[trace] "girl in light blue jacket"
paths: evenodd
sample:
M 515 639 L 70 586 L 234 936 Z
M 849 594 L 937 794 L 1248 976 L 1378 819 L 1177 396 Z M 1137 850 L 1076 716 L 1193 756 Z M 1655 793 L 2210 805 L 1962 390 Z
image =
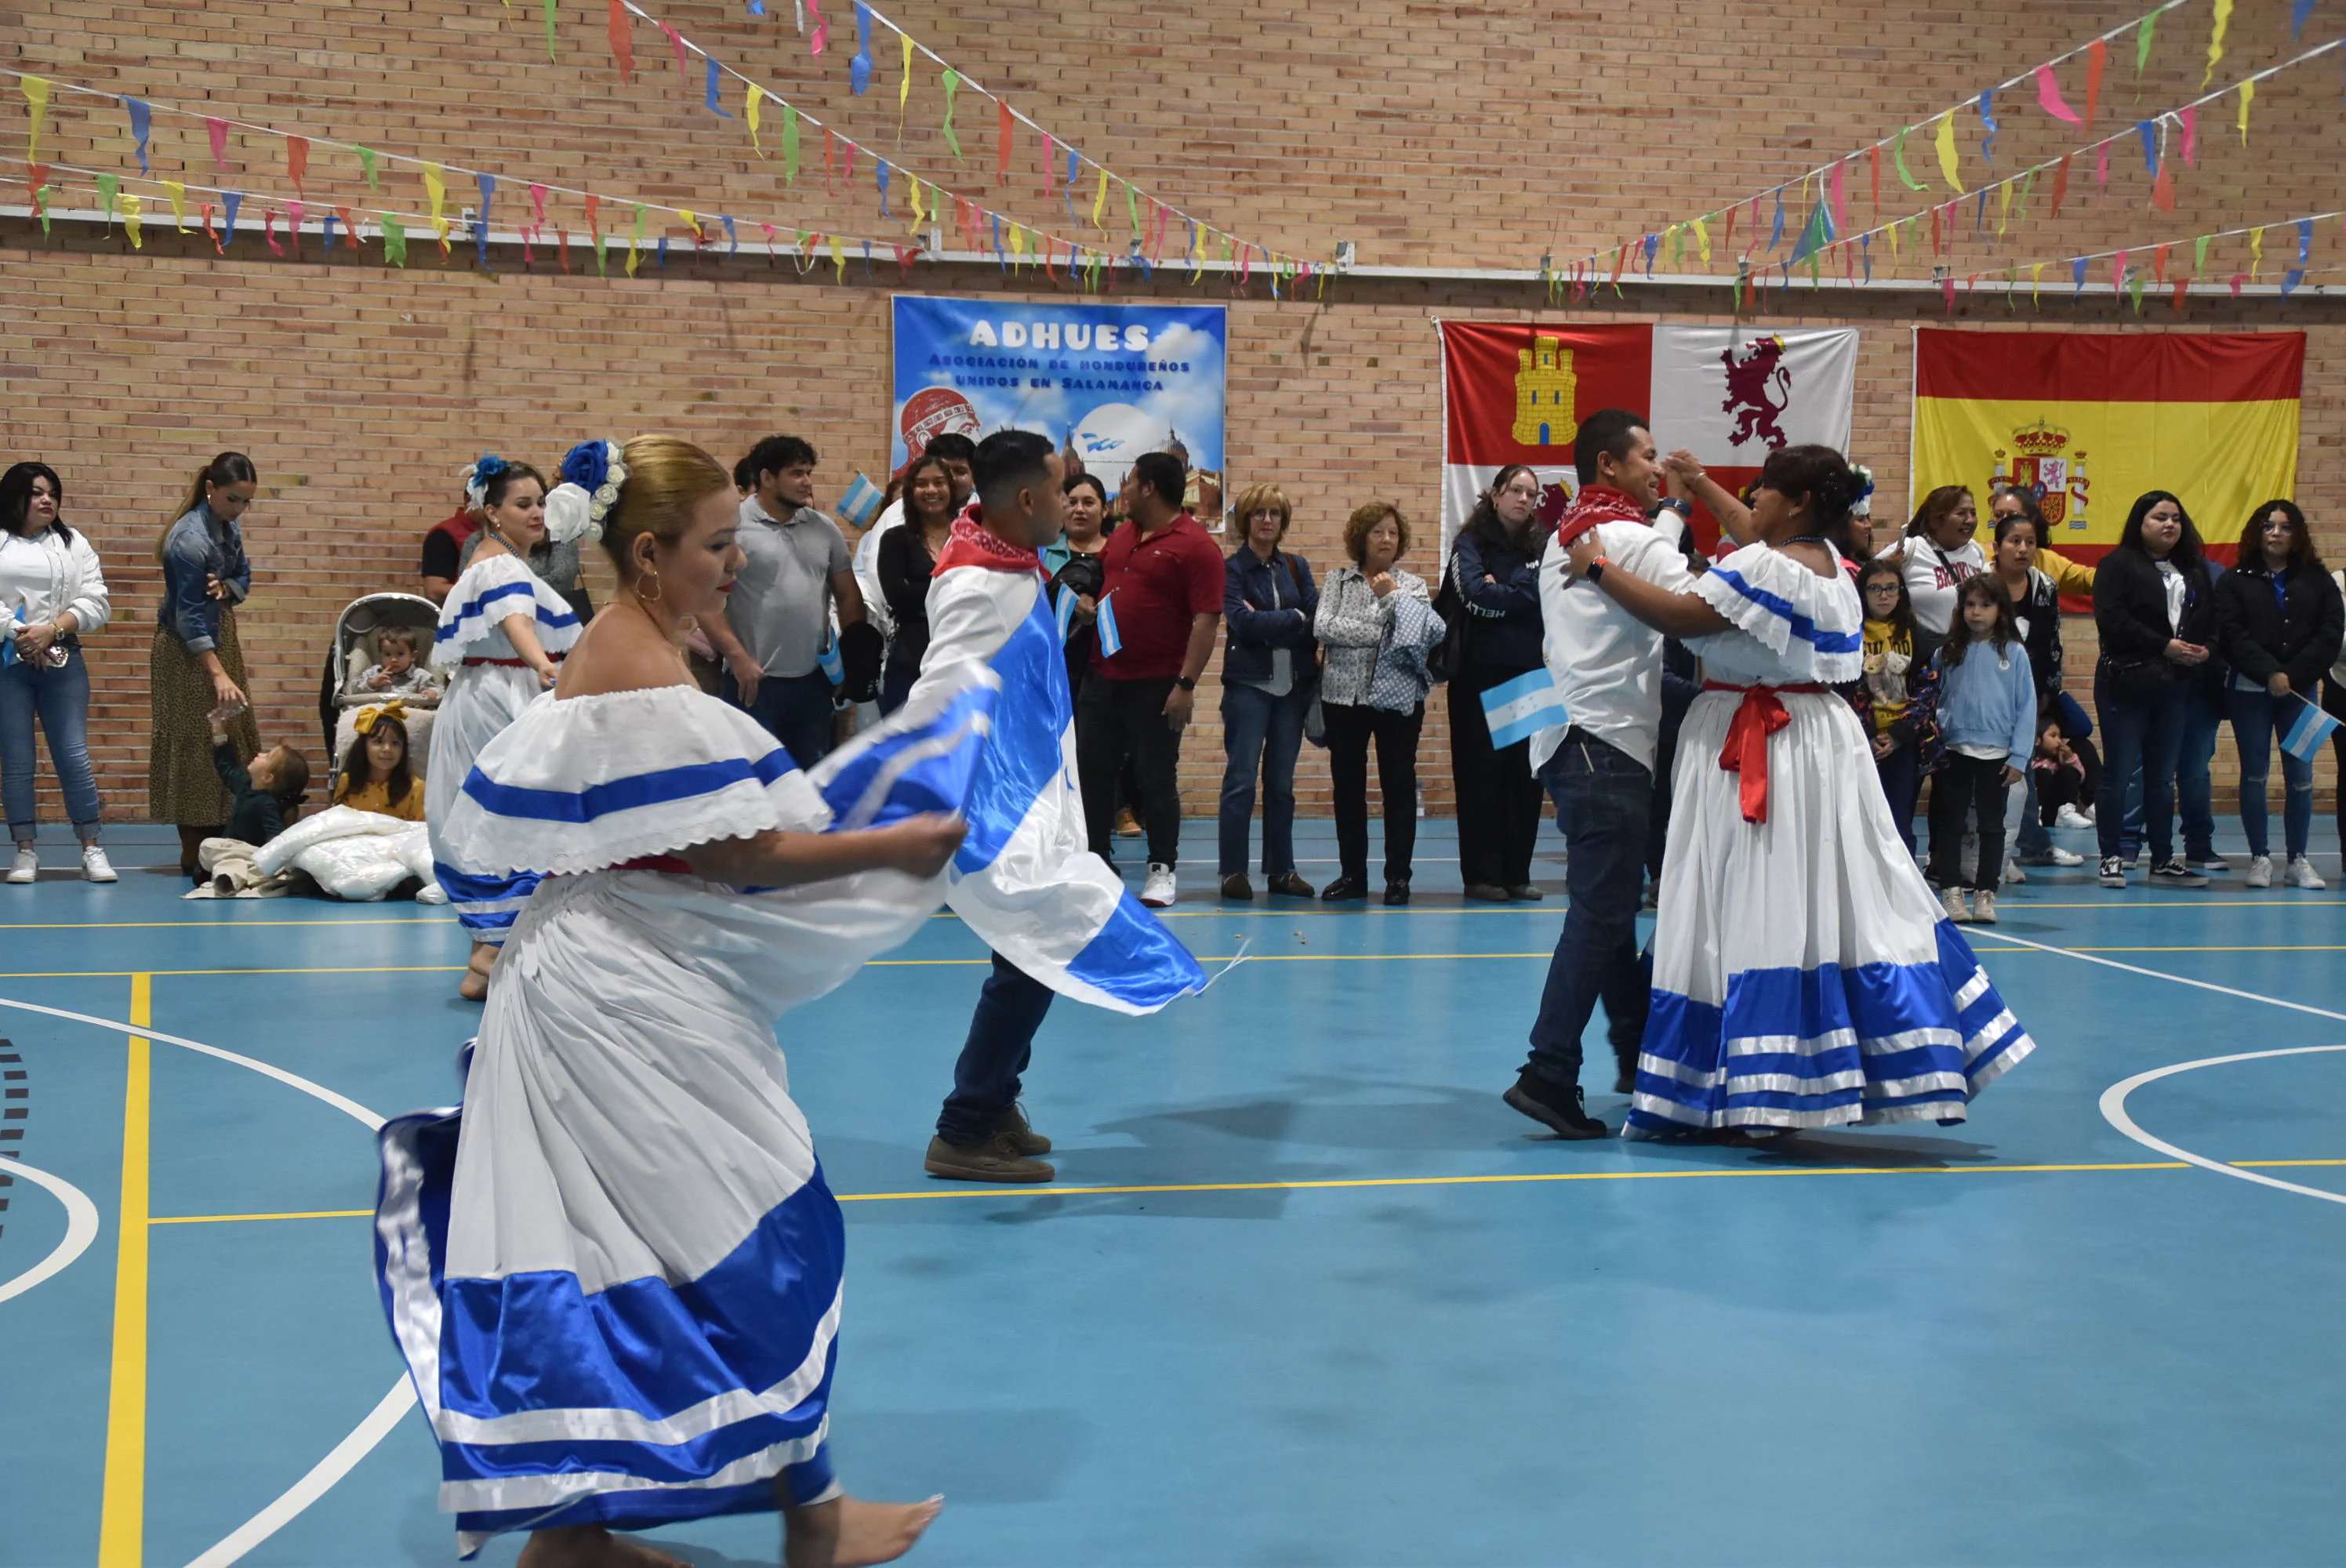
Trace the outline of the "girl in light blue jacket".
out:
M 1939 888 L 1948 920 L 1996 923 L 1996 893 L 2003 863 L 2006 794 L 2029 761 L 2037 718 L 2034 674 L 2008 594 L 1997 575 L 1986 574 L 1965 580 L 1960 589 L 1947 641 L 1933 657 L 1941 676 L 1937 716 L 1944 749 L 1936 773 L 1930 812 L 1932 848 L 1931 879 Z M 1961 850 L 1967 818 L 1976 815 L 1977 852 L 1967 908 L 1961 879 Z

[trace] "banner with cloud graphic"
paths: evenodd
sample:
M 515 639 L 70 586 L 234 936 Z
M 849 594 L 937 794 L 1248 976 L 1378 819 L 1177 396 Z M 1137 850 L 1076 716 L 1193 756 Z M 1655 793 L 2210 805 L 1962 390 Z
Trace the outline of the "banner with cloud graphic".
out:
M 900 295 L 893 300 L 894 369 L 891 465 L 899 470 L 938 434 L 955 431 L 977 438 L 1008 427 L 1040 432 L 1058 443 L 1071 468 L 1097 474 L 1113 496 L 1135 457 L 1150 451 L 1179 451 L 1190 468 L 1190 509 L 1212 527 L 1223 510 L 1227 316 L 1224 306 L 1100 302 L 1036 303 Z

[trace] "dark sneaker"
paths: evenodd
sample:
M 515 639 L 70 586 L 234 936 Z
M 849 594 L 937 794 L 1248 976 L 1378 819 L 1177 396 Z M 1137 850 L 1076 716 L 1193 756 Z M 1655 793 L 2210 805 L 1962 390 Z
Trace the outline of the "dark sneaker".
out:
M 1404 877 L 1388 881 L 1384 889 L 1383 902 L 1387 907 L 1408 906 L 1411 897 L 1411 878 Z
M 1360 878 L 1348 875 L 1341 876 L 1327 885 L 1318 895 L 1322 901 L 1333 902 L 1351 901 L 1365 899 L 1367 892 L 1365 881 Z
M 1541 901 L 1544 897 L 1543 892 L 1534 885 L 1526 883 L 1507 888 L 1506 898 L 1512 901 Z
M 2121 856 L 2106 856 L 2100 860 L 2097 881 L 2105 887 L 2120 888 L 2127 886 L 2127 863 Z
M 1005 1137 L 1011 1140 L 1019 1154 L 1027 1156 L 1037 1156 L 1050 1153 L 1054 1146 L 1051 1139 L 1032 1130 L 1021 1105 L 1015 1104 L 998 1115 L 991 1130 L 997 1138 Z
M 1614 1086 L 1614 1093 L 1627 1095 L 1636 1092 L 1637 1062 L 1633 1059 L 1620 1059 L 1617 1063 L 1617 1078 Z
M 1267 880 L 1268 891 L 1273 895 L 1308 899 L 1313 897 L 1313 889 L 1298 874 L 1291 871 Z
M 971 1145 L 950 1145 L 941 1137 L 933 1137 L 926 1152 L 924 1168 L 928 1174 L 944 1178 L 993 1183 L 1040 1183 L 1053 1181 L 1056 1173 L 1051 1165 L 1023 1156 L 1012 1136 L 997 1133 L 983 1144 Z
M 1503 1096 L 1507 1105 L 1548 1127 L 1559 1139 L 1584 1140 L 1606 1137 L 1609 1132 L 1604 1122 L 1586 1115 L 1583 1092 L 1577 1084 L 1567 1089 L 1548 1083 L 1525 1071 Z
M 2148 880 L 2151 886 L 2177 888 L 2205 888 L 2211 885 L 2207 876 L 2192 869 L 2186 861 L 2178 858 L 2169 860 L 2158 865 L 2151 872 Z
M 1245 873 L 1241 872 L 1222 877 L 1220 884 L 1220 895 L 1224 900 L 1238 901 L 1251 901 L 1254 896 L 1251 885 Z

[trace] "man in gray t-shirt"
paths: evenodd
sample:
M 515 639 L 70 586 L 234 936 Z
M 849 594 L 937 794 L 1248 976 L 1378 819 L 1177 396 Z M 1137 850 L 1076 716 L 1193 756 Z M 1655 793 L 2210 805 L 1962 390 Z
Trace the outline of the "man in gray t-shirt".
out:
M 747 558 L 731 591 L 726 614 L 704 627 L 726 667 L 722 693 L 774 734 L 801 768 L 811 768 L 831 747 L 834 686 L 821 666 L 821 654 L 831 639 L 833 601 L 842 628 L 865 620 L 865 612 L 844 536 L 833 522 L 813 507 L 815 453 L 810 443 L 794 436 L 771 436 L 759 443 L 741 465 L 754 479 L 754 492 L 740 503 L 738 541 Z

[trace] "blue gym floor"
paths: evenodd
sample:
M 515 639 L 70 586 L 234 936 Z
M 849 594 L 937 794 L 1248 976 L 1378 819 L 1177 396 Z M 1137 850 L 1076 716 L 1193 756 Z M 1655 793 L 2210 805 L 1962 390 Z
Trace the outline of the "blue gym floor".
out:
M 832 1441 L 844 1478 L 862 1495 L 949 1500 L 914 1563 L 1079 1568 L 1257 1564 L 2338 1564 L 2346 1550 L 2346 901 L 2338 891 L 2100 890 L 2084 870 L 2033 872 L 1976 945 L 2040 1049 L 1980 1101 L 1968 1125 L 1808 1135 L 1786 1151 L 1546 1141 L 1504 1105 L 1563 910 L 1550 848 L 1538 906 L 1461 906 L 1449 824 L 1428 824 L 1413 908 L 1214 902 L 1209 824 L 1191 822 L 1176 929 L 1209 962 L 1252 947 L 1209 994 L 1143 1021 L 1059 1005 L 1037 1042 L 1028 1109 L 1060 1147 L 1057 1187 L 983 1192 L 924 1178 L 920 1157 L 983 972 L 983 952 L 951 919 L 783 1025 L 782 1043 L 852 1236 Z M 0 888 L 8 928 L 0 999 L 86 1016 L 3 1008 L 0 1230 L 0 1565 L 434 1564 L 453 1557 L 430 1438 L 411 1409 L 369 1275 L 373 1118 L 454 1098 L 454 1057 L 479 1013 L 453 996 L 465 942 L 441 910 L 294 901 L 184 904 L 159 838 L 116 833 L 121 884 Z M 712 1522 L 653 1537 L 696 1564 L 773 1563 L 779 1530 L 770 1516 Z M 1333 877 L 1328 823 L 1302 825 L 1307 877 Z M 1590 1104 L 1619 1119 L 1599 1027 Z

